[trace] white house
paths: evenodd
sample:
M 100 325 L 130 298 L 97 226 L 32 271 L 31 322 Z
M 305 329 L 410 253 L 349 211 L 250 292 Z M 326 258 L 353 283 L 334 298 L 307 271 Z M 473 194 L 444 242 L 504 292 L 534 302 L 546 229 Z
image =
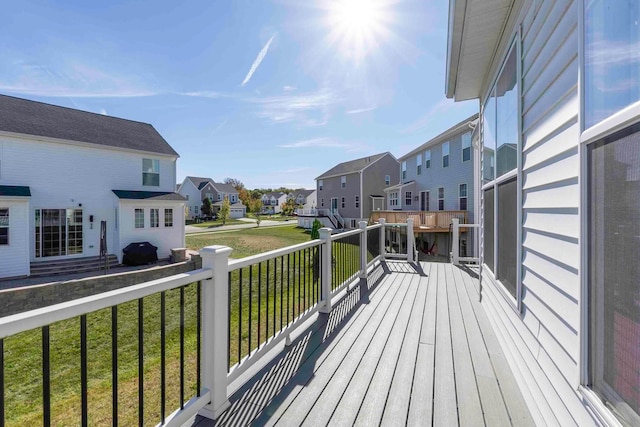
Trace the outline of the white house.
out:
M 481 300 L 537 425 L 640 425 L 640 220 L 640 63 L 638 53 L 640 10 L 636 2 L 560 0 L 456 0 L 450 2 L 446 95 L 457 100 L 479 99 L 481 117 L 482 172 L 477 178 L 479 183 L 482 265 Z
M 107 251 L 122 260 L 122 249 L 132 242 L 147 241 L 158 247 L 158 257 L 169 257 L 171 248 L 184 246 L 184 198 L 174 192 L 177 154 L 151 125 L 7 96 L 0 95 L 0 277 L 28 276 L 31 262 L 100 255 L 101 223 L 106 222 L 106 239 Z
M 317 208 L 317 189 L 304 190 L 299 190 L 292 193 L 291 194 L 296 206 L 300 209 L 305 210 L 309 210 Z
M 229 198 L 230 206 L 230 218 L 243 218 L 246 214 L 246 208 L 242 203 L 239 198 L 237 190 L 229 184 L 215 182 L 210 178 L 197 177 L 187 176 L 178 187 L 178 193 L 187 198 L 187 204 L 186 215 L 188 219 L 193 219 L 201 216 L 201 207 L 205 199 L 209 199 L 212 203 L 214 213 L 219 210 L 225 197 Z
M 283 192 L 270 192 L 262 195 L 261 199 L 263 204 L 262 211 L 263 214 L 277 214 L 281 212 L 281 205 L 286 203 L 287 199 L 287 194 Z

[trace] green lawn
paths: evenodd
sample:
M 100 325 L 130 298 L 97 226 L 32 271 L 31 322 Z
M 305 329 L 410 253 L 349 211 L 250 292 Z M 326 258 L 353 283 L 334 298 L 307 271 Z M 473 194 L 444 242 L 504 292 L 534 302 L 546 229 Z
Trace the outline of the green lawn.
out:
M 260 218 L 263 219 L 274 221 L 293 221 L 297 220 L 297 217 L 293 216 L 286 216 L 278 214 L 274 214 L 276 215 L 264 215 Z
M 223 224 L 222 220 L 218 219 L 214 220 L 200 223 L 192 223 L 188 225 L 190 225 L 201 228 L 214 228 L 222 226 Z M 237 219 L 233 219 L 229 218 L 224 225 L 226 225 L 247 224 L 248 223 Z
M 241 278 L 238 269 L 231 274 L 231 312 L 230 361 L 232 365 L 276 331 L 315 304 L 319 297 L 318 248 L 310 248 L 243 269 Z M 5 399 L 6 425 L 42 425 L 42 334 L 40 328 L 4 339 L 5 373 Z M 52 425 L 80 425 L 80 319 L 74 318 L 51 325 L 51 373 Z M 111 392 L 111 308 L 88 314 L 89 425 L 111 424 Z M 119 424 L 136 425 L 138 390 L 138 301 L 118 305 L 118 368 Z M 308 232 L 292 226 L 248 229 L 226 232 L 187 236 L 187 245 L 194 249 L 213 244 L 222 244 L 234 248 L 233 257 L 238 258 L 310 240 Z M 145 425 L 155 425 L 159 422 L 160 406 L 160 294 L 144 297 L 144 371 Z M 179 407 L 179 290 L 173 290 L 166 293 L 167 415 Z M 185 290 L 185 313 L 186 399 L 194 396 L 196 380 L 196 287 L 190 284 Z M 333 243 L 333 289 L 359 269 L 359 253 L 356 239 L 349 238 Z

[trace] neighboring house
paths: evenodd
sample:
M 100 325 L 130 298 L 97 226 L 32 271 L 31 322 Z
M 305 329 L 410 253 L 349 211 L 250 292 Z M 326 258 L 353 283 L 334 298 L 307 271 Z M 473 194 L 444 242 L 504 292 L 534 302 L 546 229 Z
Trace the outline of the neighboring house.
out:
M 283 192 L 270 192 L 262 195 L 261 199 L 263 204 L 262 211 L 263 214 L 277 214 L 281 212 L 281 205 L 287 202 L 287 194 Z
M 385 188 L 388 210 L 423 211 L 467 211 L 467 223 L 473 223 L 475 218 L 475 177 L 479 168 L 479 156 L 473 146 L 472 140 L 478 120 L 477 113 L 452 127 L 398 159 L 400 163 L 400 184 Z M 468 237 L 474 233 L 465 233 L 461 239 L 464 254 L 472 254 L 473 240 Z M 420 237 L 432 245 L 437 236 L 426 230 Z M 438 244 L 439 251 L 445 256 L 447 245 Z
M 317 188 L 317 208 L 335 213 L 344 220 L 344 228 L 356 228 L 359 220 L 368 220 L 372 210 L 385 210 L 384 195 L 384 189 L 399 182 L 398 176 L 399 164 L 397 159 L 390 153 L 386 152 L 346 162 L 340 163 L 316 178 Z M 334 223 L 334 227 L 339 225 Z
M 192 219 L 202 216 L 201 208 L 205 199 L 209 199 L 212 203 L 213 209 L 213 213 L 217 213 L 225 197 L 228 197 L 230 202 L 230 218 L 240 218 L 246 216 L 246 208 L 239 199 L 237 190 L 229 184 L 217 183 L 210 178 L 187 176 L 181 185 L 178 192 L 188 200 L 187 205 L 188 209 L 187 218 Z
M 298 209 L 307 210 L 315 209 L 317 206 L 317 189 L 305 190 L 307 189 L 294 192 L 292 196 Z
M 570 1 L 457 0 L 450 5 L 446 95 L 457 100 L 478 99 L 481 107 L 480 142 L 483 151 L 482 172 L 476 177 L 481 184 L 482 280 L 482 303 L 501 345 L 502 354 L 509 362 L 537 425 L 640 425 L 640 270 L 637 257 L 640 252 L 640 106 L 638 46 L 638 7 L 634 2 Z
M 184 198 L 175 192 L 177 154 L 155 129 L 148 124 L 12 97 L 0 95 L 0 277 L 28 276 L 33 262 L 100 255 L 101 222 L 106 221 L 106 249 L 122 261 L 122 249 L 132 242 L 147 241 L 158 247 L 158 257 L 163 258 L 170 256 L 170 248 L 184 247 Z

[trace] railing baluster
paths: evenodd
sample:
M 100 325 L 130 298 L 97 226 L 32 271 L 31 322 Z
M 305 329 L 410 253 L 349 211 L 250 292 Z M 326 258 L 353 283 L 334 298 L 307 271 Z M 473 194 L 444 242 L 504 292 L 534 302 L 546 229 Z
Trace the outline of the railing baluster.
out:
M 242 336 L 242 280 L 242 273 L 243 269 L 241 268 L 239 271 L 239 299 L 238 322 L 238 364 L 241 360 Z
M 87 415 L 88 410 L 87 397 L 87 320 L 86 315 L 80 315 L 80 354 L 81 376 L 81 426 L 87 426 L 88 422 Z
M 111 345 L 112 349 L 112 424 L 117 427 L 118 424 L 118 345 L 117 324 L 118 320 L 117 315 L 117 306 L 111 306 L 111 328 L 112 340 Z M 86 389 L 82 393 L 86 399 Z M 85 324 L 85 332 L 86 330 L 86 322 Z
M 197 337 L 196 340 L 196 386 L 196 396 L 200 398 L 201 392 L 201 311 L 202 307 L 201 294 L 201 290 L 202 282 L 200 281 L 196 283 L 196 332 Z M 227 340 L 229 346 L 230 340 Z M 228 359 L 226 363 L 229 363 Z
M 259 348 L 261 343 L 261 330 L 262 326 L 261 321 L 261 306 L 262 308 L 261 302 L 262 272 L 262 263 L 258 263 L 258 305 L 257 303 L 258 310 L 258 317 L 257 340 L 257 348 Z
M 138 398 L 139 426 L 143 426 L 144 422 L 144 322 L 143 313 L 144 305 L 143 300 L 141 297 L 138 301 L 138 374 Z
M 229 372 L 230 368 L 231 348 L 231 311 L 232 313 L 231 306 L 232 302 L 231 295 L 232 277 L 232 273 L 228 271 L 228 278 L 227 282 L 228 284 L 227 288 L 228 294 L 228 301 L 229 305 L 227 327 L 228 328 L 227 335 L 228 339 L 227 340 L 227 371 Z
M 265 298 L 266 304 L 265 303 L 266 308 L 265 319 L 266 320 L 265 331 L 265 341 L 267 341 L 269 336 L 269 276 L 269 266 L 270 264 L 268 259 L 266 262 L 266 278 L 265 276 L 266 282 L 266 300 Z
M 249 300 L 248 329 L 248 350 L 247 352 L 249 356 L 252 351 L 252 331 L 253 327 L 252 322 L 252 308 L 253 306 L 252 301 L 253 297 L 252 286 L 252 275 L 253 267 L 252 265 L 248 267 L 249 269 Z
M 281 256 L 281 276 L 280 297 L 280 330 L 284 329 L 283 328 L 283 299 L 284 277 L 284 256 Z
M 42 327 L 42 359 L 43 389 L 43 426 L 49 426 L 51 422 L 50 411 L 50 342 L 49 325 Z
M 288 327 L 289 324 L 290 306 L 291 295 L 290 278 L 290 254 L 291 253 L 287 254 L 287 319 L 286 323 Z
M 302 311 L 303 311 L 300 306 L 301 292 L 301 267 L 302 263 L 301 258 L 302 252 L 298 250 L 298 258 L 297 256 L 298 261 L 296 264 L 297 273 L 298 281 L 298 296 L 296 300 L 296 304 L 298 308 L 298 317 Z
M 184 407 L 184 388 L 185 386 L 184 369 L 185 362 L 184 357 L 184 350 L 185 328 L 185 285 L 180 288 L 180 409 L 182 410 Z
M 296 270 L 295 270 L 297 265 L 296 262 L 296 252 L 295 252 L 291 255 L 293 255 L 293 269 L 292 273 L 293 277 L 293 292 L 292 307 L 293 311 L 292 318 L 292 322 L 295 320 L 296 316 L 296 305 L 297 307 L 296 301 L 297 303 L 296 294 Z M 290 270 L 291 272 L 291 268 L 290 266 Z
M 160 423 L 164 424 L 166 404 L 166 329 L 166 292 L 162 291 L 160 295 L 161 299 L 161 317 L 160 321 L 161 325 L 161 341 L 160 345 L 161 357 L 161 370 L 160 374 L 161 386 L 161 395 L 160 400 L 161 406 Z

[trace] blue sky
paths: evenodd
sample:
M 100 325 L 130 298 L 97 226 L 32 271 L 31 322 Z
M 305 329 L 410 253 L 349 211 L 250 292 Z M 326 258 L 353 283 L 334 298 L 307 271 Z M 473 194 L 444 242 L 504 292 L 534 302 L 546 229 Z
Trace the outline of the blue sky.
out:
M 181 156 L 178 162 L 178 182 L 187 175 L 204 176 L 219 180 L 229 177 L 240 179 L 248 187 L 315 187 L 314 178 L 340 162 L 388 150 L 399 157 L 477 111 L 477 102 L 454 103 L 444 97 L 448 2 L 441 0 L 322 0 L 234 0 L 177 2 L 173 1 L 30 1 L 3 4 L 3 24 L 0 30 L 0 93 L 151 123 Z

